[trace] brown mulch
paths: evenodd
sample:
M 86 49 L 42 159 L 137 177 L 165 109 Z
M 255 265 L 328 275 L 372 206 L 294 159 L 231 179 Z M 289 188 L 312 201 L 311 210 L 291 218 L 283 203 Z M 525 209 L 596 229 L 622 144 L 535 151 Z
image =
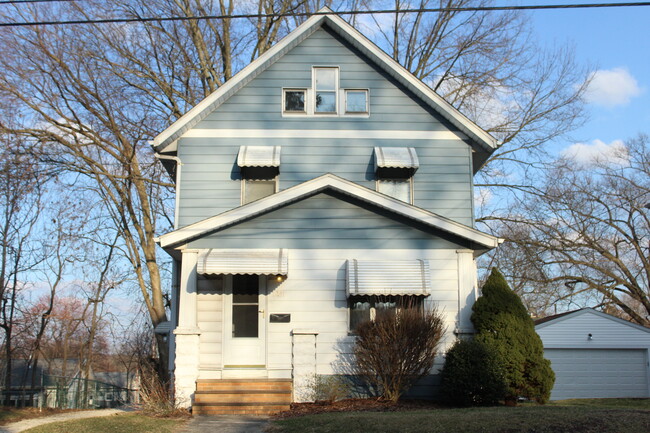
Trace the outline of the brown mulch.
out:
M 348 399 L 332 402 L 298 403 L 292 403 L 288 411 L 281 412 L 273 416 L 273 419 L 283 419 L 315 414 L 334 412 L 373 411 L 376 412 L 393 412 L 439 408 L 444 407 L 434 402 L 423 400 L 401 400 L 396 403 L 384 400 L 357 398 L 359 399 Z

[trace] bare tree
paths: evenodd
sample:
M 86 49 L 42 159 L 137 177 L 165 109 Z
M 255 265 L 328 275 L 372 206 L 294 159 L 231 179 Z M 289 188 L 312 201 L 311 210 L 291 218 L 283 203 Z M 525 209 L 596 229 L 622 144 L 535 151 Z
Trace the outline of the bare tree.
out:
M 509 266 L 510 276 L 522 292 L 532 289 L 538 298 L 545 298 L 552 302 L 562 302 L 579 306 L 589 305 L 606 308 L 641 325 L 650 326 L 650 138 L 642 134 L 610 157 L 580 163 L 571 158 L 564 158 L 557 161 L 544 178 L 540 180 L 536 196 L 524 198 L 509 216 L 497 217 L 502 234 L 514 242 L 506 259 L 517 256 L 520 261 Z
M 19 310 L 17 304 L 19 292 L 23 284 L 23 274 L 36 266 L 42 259 L 36 249 L 34 236 L 42 207 L 41 179 L 34 161 L 15 152 L 17 143 L 11 135 L 1 135 L 3 147 L 0 165 L 0 187 L 3 192 L 0 196 L 0 238 L 2 242 L 0 246 L 0 327 L 4 331 L 3 354 L 5 359 L 4 382 L 5 389 L 11 387 L 12 367 L 12 360 L 14 353 L 15 324 Z

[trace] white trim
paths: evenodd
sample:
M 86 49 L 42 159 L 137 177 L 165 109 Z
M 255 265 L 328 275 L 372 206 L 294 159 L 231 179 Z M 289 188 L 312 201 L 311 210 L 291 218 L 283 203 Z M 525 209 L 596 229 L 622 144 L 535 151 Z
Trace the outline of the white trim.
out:
M 490 153 L 497 147 L 498 143 L 496 139 L 471 121 L 426 85 L 415 77 L 387 54 L 341 18 L 336 15 L 326 7 L 318 11 L 322 13 L 332 12 L 327 15 L 315 15 L 308 19 L 270 49 L 243 69 L 157 136 L 153 139 L 153 145 L 156 151 L 173 151 L 177 149 L 166 149 L 171 144 L 175 143 L 177 139 L 238 90 L 264 70 L 287 51 L 301 42 L 326 23 L 338 34 L 367 55 L 389 74 L 413 91 L 426 103 L 474 139 L 476 145 Z
M 441 230 L 477 243 L 488 249 L 498 247 L 499 239 L 495 237 L 441 216 L 390 197 L 329 173 L 324 175 L 258 200 L 161 236 L 158 240 L 162 248 L 176 247 L 180 244 L 205 235 L 226 226 L 233 225 L 261 214 L 286 205 L 309 197 L 325 190 L 333 190 L 353 197 L 429 226 Z
M 309 130 L 287 129 L 193 129 L 183 135 L 184 138 L 295 138 L 352 139 L 378 139 L 382 138 L 389 139 L 434 140 L 460 140 L 468 138 L 460 132 L 446 131 L 413 131 L 391 130 Z

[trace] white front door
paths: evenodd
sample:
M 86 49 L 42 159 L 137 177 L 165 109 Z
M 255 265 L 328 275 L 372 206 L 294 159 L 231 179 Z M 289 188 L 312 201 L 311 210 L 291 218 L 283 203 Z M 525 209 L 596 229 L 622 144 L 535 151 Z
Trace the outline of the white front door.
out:
M 261 275 L 233 275 L 228 281 L 225 292 L 224 363 L 224 368 L 261 368 L 266 366 L 265 322 L 266 312 L 266 277 Z

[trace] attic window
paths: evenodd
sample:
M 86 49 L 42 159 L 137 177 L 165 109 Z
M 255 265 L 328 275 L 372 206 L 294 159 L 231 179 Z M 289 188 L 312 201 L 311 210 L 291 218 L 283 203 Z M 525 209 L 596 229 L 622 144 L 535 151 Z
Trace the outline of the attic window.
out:
M 338 105 L 337 100 L 339 81 L 338 72 L 338 68 L 334 67 L 313 67 L 313 82 L 315 99 L 314 106 L 315 113 L 324 114 L 336 114 L 338 111 Z
M 285 113 L 301 113 L 306 114 L 306 109 L 307 89 L 283 89 L 283 109 Z
M 345 89 L 345 110 L 346 114 L 361 114 L 368 113 L 368 89 L 362 89 L 358 90 L 356 89 Z

